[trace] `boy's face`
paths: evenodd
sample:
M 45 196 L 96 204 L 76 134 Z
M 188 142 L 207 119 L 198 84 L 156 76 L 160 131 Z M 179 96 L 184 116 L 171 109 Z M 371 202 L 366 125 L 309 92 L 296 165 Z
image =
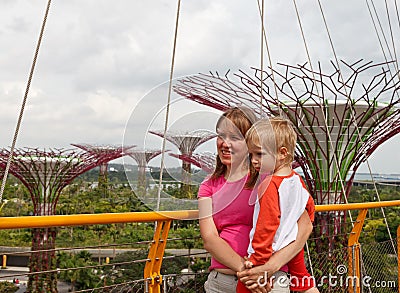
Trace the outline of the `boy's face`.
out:
M 250 148 L 249 149 L 249 153 L 251 160 L 251 162 L 256 170 L 261 174 L 272 174 L 274 171 L 276 163 L 276 159 L 275 156 L 266 150 L 261 148 L 261 147 L 254 146 Z

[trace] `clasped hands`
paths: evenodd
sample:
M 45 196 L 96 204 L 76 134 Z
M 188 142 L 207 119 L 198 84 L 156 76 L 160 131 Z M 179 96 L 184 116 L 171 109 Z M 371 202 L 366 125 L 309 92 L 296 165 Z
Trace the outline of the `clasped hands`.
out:
M 237 273 L 237 275 L 240 281 L 245 284 L 246 287 L 253 293 L 266 293 L 272 290 L 269 277 L 265 265 L 253 267 L 253 265 L 246 257 L 244 260 L 243 270 Z

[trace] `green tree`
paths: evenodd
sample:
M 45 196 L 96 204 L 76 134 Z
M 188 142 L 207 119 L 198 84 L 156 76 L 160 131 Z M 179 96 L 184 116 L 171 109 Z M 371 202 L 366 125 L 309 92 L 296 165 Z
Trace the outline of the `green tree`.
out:
M 19 288 L 12 283 L 11 283 L 7 281 L 1 281 L 0 284 L 0 292 L 5 293 L 14 293 L 14 292 L 18 291 Z
M 57 257 L 57 261 L 60 269 L 61 270 L 60 274 L 59 279 L 70 283 L 72 292 L 76 290 L 81 290 L 86 289 L 95 288 L 99 287 L 100 282 L 100 278 L 99 271 L 93 268 L 84 268 L 88 266 L 93 266 L 95 263 L 91 259 L 92 255 L 88 252 L 83 250 L 76 254 L 62 252 L 58 253 Z
M 134 280 L 142 279 L 144 276 L 145 259 L 146 260 L 148 256 L 148 250 L 136 250 L 119 254 L 109 263 L 115 266 L 108 266 L 104 268 L 105 283 L 108 285 L 115 285 L 125 283 Z M 176 274 L 181 274 L 182 269 L 186 268 L 186 260 L 181 257 L 172 257 L 163 260 L 163 263 L 161 269 L 161 275 Z
M 187 228 L 183 228 L 179 229 L 179 235 L 181 239 L 180 241 L 187 250 L 188 248 L 188 260 L 187 267 L 190 268 L 191 264 L 191 251 L 195 246 L 195 238 L 199 235 L 199 231 L 194 228 L 194 227 L 191 226 Z

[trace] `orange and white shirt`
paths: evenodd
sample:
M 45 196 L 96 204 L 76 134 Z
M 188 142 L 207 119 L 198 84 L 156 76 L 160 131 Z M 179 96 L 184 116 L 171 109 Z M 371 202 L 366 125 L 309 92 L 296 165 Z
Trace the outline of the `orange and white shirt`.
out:
M 267 176 L 258 187 L 258 198 L 256 201 L 253 214 L 253 226 L 250 232 L 250 241 L 248 249 L 248 256 L 253 265 L 260 265 L 266 263 L 273 253 L 281 249 L 289 244 L 296 239 L 298 230 L 297 221 L 306 209 L 310 217 L 311 221 L 314 221 L 314 201 L 307 190 L 303 181 L 299 174 L 293 171 L 289 176 Z

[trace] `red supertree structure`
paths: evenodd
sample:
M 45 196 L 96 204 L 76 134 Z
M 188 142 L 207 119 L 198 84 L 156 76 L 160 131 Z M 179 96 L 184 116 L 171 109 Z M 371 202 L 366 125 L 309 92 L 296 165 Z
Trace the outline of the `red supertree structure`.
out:
M 71 144 L 71 145 L 79 148 L 89 153 L 94 154 L 101 156 L 115 156 L 115 159 L 122 157 L 126 155 L 126 151 L 136 146 L 127 146 L 105 145 L 90 144 L 84 143 L 86 144 Z M 107 189 L 108 178 L 107 174 L 108 166 L 108 161 L 99 165 L 99 171 L 98 188 L 106 198 L 108 187 Z
M 106 163 L 121 156 L 121 152 L 107 153 L 92 153 L 73 150 L 56 149 L 42 150 L 32 148 L 14 149 L 9 171 L 24 184 L 30 193 L 33 204 L 33 216 L 56 215 L 56 207 L 61 191 L 79 175 L 95 167 Z M 30 259 L 29 266 L 30 272 L 51 271 L 51 272 L 44 274 L 29 275 L 27 292 L 57 292 L 57 278 L 56 267 L 55 250 L 56 228 L 36 228 L 32 230 L 32 253 Z M 0 151 L 0 168 L 5 169 L 11 152 L 5 148 Z
M 169 153 L 170 156 L 177 158 L 183 161 L 185 161 L 194 165 L 201 169 L 208 174 L 210 174 L 214 171 L 216 162 L 216 155 L 212 153 L 206 152 L 202 153 L 194 153 L 191 155 L 185 155 L 179 154 Z
M 170 131 L 165 133 L 165 139 L 167 140 L 176 146 L 182 155 L 191 156 L 197 147 L 216 136 L 216 134 L 211 132 L 207 130 L 194 130 L 192 131 L 178 132 L 174 132 Z M 191 198 L 193 197 L 191 190 L 191 163 L 186 161 L 182 161 L 182 180 L 181 191 L 183 196 Z M 150 131 L 148 132 L 164 138 L 164 131 Z
M 272 116 L 281 115 L 291 120 L 297 131 L 298 141 L 296 152 L 296 160 L 302 169 L 309 189 L 317 204 L 332 204 L 345 202 L 349 194 L 355 174 L 358 168 L 381 144 L 400 132 L 400 108 L 398 72 L 392 72 L 392 63 L 388 62 L 377 64 L 367 63 L 360 60 L 352 64 L 341 62 L 341 67 L 332 63 L 333 71 L 325 75 L 319 63 L 318 70 L 314 70 L 307 64 L 293 66 L 280 64 L 282 70 L 272 69 L 268 72 L 254 69 L 254 74 L 250 75 L 242 71 L 234 74 L 235 80 L 231 79 L 229 75 L 221 76 L 217 74 L 200 74 L 179 79 L 174 88 L 175 92 L 189 99 L 216 109 L 225 110 L 234 106 L 245 105 L 250 107 L 261 116 Z M 316 215 L 316 235 L 329 234 L 336 235 L 345 215 L 331 212 Z
M 137 162 L 138 166 L 138 180 L 137 189 L 139 193 L 147 191 L 146 190 L 146 168 L 150 160 L 156 157 L 162 153 L 162 150 L 155 150 L 157 149 L 149 150 L 141 150 L 133 149 L 135 150 L 130 150 L 126 153 L 131 157 Z

